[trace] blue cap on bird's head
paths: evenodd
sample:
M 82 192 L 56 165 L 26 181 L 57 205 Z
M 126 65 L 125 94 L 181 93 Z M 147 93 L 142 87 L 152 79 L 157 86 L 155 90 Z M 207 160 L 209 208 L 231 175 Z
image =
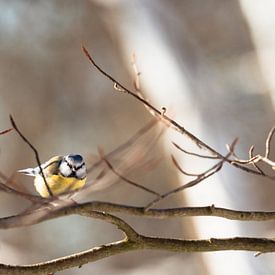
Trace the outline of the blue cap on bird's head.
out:
M 71 154 L 64 157 L 67 158 L 67 161 L 75 163 L 81 163 L 82 165 L 83 161 L 83 157 L 81 155 L 77 154 Z

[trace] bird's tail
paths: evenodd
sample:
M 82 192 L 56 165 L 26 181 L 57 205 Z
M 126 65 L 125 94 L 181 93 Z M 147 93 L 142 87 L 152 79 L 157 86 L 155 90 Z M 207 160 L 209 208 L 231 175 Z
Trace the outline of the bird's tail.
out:
M 36 176 L 37 175 L 36 170 L 37 169 L 32 168 L 29 168 L 25 169 L 19 170 L 16 172 L 22 173 L 29 176 Z

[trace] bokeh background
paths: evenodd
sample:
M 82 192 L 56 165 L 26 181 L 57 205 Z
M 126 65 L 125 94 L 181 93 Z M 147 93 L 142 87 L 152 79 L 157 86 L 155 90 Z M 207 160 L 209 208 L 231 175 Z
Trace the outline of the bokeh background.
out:
M 274 125 L 275 79 L 274 1 L 238 0 L 167 0 L 86 0 L 80 1 L 66 0 L 54 1 L 0 0 L 0 129 L 10 128 L 8 116 L 12 114 L 23 132 L 35 144 L 43 161 L 54 155 L 76 152 L 83 154 L 89 163 L 100 145 L 107 152 L 117 147 L 151 119 L 142 105 L 127 95 L 113 92 L 112 84 L 91 67 L 81 50 L 82 43 L 88 48 L 96 60 L 112 75 L 128 87 L 132 87 L 133 72 L 131 65 L 131 55 L 135 53 L 140 71 L 143 90 L 147 98 L 159 108 L 163 106 L 167 107 L 167 113 L 220 152 L 226 152 L 225 145 L 237 137 L 241 138 L 236 152 L 245 159 L 250 145 L 256 144 L 256 153 L 263 152 L 265 139 L 270 128 Z M 113 257 L 59 273 L 64 274 L 214 274 L 271 274 L 275 272 L 274 258 L 272 254 L 254 258 L 253 253 L 241 252 L 198 253 L 176 255 L 172 253 L 153 251 L 143 251 Z M 29 227 L 1 231 L 0 262 L 12 264 L 27 264 L 53 259 L 121 238 L 119 232 L 109 224 L 80 217 L 67 217 Z M 213 204 L 217 206 L 243 210 L 274 210 L 274 182 L 247 174 L 227 166 L 221 173 L 197 186 L 162 202 L 158 206 L 196 206 Z M 274 237 L 274 222 L 259 223 L 253 222 L 243 223 L 205 217 L 155 221 L 150 219 L 123 217 L 141 233 L 165 237 L 194 238 L 245 236 Z M 196 172 L 205 170 L 211 163 L 184 156 L 173 148 L 171 140 L 194 151 L 198 149 L 182 136 L 168 130 L 154 151 L 155 156 L 162 160 L 153 171 L 136 170 L 131 176 L 142 184 L 163 192 L 188 181 L 171 165 L 170 156 L 171 151 L 186 170 Z M 18 169 L 36 165 L 33 154 L 14 132 L 0 138 L 0 153 L 1 171 L 10 177 Z M 90 194 L 85 200 L 100 200 L 139 205 L 144 205 L 152 197 L 124 184 L 114 184 L 109 188 Z M 8 216 L 24 209 L 28 205 L 25 201 L 1 192 L 1 216 Z M 16 179 L 30 192 L 35 193 L 31 179 L 17 175 Z M 152 130 L 151 139 L 155 138 L 157 130 Z M 144 140 L 144 151 L 148 147 Z

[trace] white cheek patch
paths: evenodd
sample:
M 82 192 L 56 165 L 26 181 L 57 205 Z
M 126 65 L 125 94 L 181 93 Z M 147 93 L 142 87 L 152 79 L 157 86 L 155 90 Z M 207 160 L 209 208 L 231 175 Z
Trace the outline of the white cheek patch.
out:
M 59 167 L 60 172 L 63 176 L 68 177 L 70 174 L 71 176 L 72 171 L 71 169 L 66 162 L 62 162 Z
M 80 179 L 82 179 L 86 177 L 86 167 L 84 164 L 82 167 L 77 170 L 76 171 L 76 177 Z

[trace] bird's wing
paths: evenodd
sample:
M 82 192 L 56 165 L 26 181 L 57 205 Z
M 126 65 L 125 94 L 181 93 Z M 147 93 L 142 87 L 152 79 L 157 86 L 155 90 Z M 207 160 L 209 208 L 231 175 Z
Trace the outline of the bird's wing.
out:
M 60 160 L 62 159 L 62 156 L 56 156 L 54 157 L 53 157 L 49 160 L 41 165 L 41 167 L 45 173 L 46 174 L 57 174 Z M 28 168 L 19 170 L 16 172 L 19 172 L 29 176 L 38 176 L 36 175 L 40 174 L 40 169 L 38 165 L 37 167 L 33 168 Z

